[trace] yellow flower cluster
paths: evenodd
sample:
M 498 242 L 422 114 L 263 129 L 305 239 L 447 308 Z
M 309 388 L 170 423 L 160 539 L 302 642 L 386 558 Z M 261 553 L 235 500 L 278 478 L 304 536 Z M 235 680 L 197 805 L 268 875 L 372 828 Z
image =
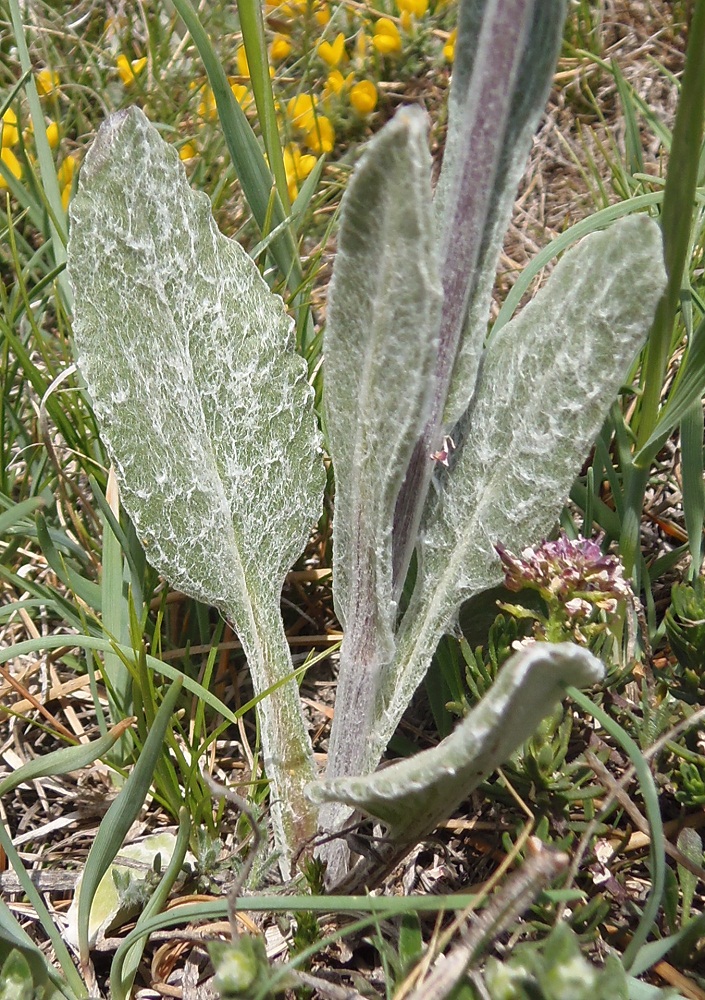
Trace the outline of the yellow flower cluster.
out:
M 334 151 L 337 130 L 362 132 L 381 101 L 379 83 L 389 75 L 397 77 L 406 53 L 436 51 L 438 60 L 453 61 L 456 33 L 451 34 L 444 46 L 436 42 L 428 12 L 437 11 L 452 0 L 385 0 L 378 10 L 370 5 L 334 5 L 328 0 L 265 0 L 265 19 L 272 31 L 269 41 L 270 72 L 280 97 L 281 133 L 286 142 L 283 152 L 290 200 L 294 201 L 302 181 L 312 172 L 319 156 Z M 236 47 L 230 86 L 244 112 L 255 113 L 246 52 L 243 44 Z M 196 124 L 217 121 L 218 113 L 213 92 L 207 84 L 195 81 L 189 85 L 197 96 Z M 125 88 L 134 87 L 147 65 L 147 58 L 132 59 L 122 53 L 116 59 L 116 71 Z M 191 125 L 178 147 L 182 160 L 194 160 L 201 144 Z M 306 59 L 306 89 L 291 95 L 291 84 L 300 78 L 300 60 Z M 57 85 L 47 78 L 46 87 Z
M 22 180 L 25 172 L 25 166 L 34 162 L 31 139 L 33 130 L 31 120 L 23 129 L 15 109 L 9 106 L 0 119 L 0 161 L 10 177 L 18 181 Z M 77 163 L 75 158 L 70 155 L 64 158 L 58 167 L 57 174 L 63 208 L 67 209 L 73 190 L 73 184 Z M 48 69 L 42 69 L 35 76 L 37 91 L 42 98 L 60 92 L 60 79 L 57 73 Z M 59 149 L 61 139 L 60 127 L 56 121 L 50 119 L 45 126 L 46 138 L 51 151 Z M 10 183 L 4 174 L 0 172 L 0 190 L 6 190 Z

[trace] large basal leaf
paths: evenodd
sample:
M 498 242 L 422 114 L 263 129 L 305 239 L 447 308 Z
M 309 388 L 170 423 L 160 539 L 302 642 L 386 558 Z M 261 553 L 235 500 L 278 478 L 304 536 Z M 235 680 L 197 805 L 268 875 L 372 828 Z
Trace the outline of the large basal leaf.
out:
M 431 160 L 427 145 L 427 116 L 419 109 L 403 108 L 370 143 L 352 177 L 343 200 L 338 250 L 331 285 L 324 346 L 326 431 L 336 478 L 334 529 L 334 595 L 337 614 L 345 630 L 329 759 L 328 774 L 355 773 L 358 751 L 366 740 L 380 671 L 393 658 L 396 605 L 392 593 L 391 542 L 395 502 L 413 449 L 427 414 L 442 297 L 432 230 Z
M 71 206 L 70 275 L 75 292 L 75 341 L 78 360 L 119 479 L 122 502 L 134 522 L 151 563 L 179 590 L 221 609 L 232 620 L 248 655 L 256 691 L 260 694 L 289 674 L 292 669 L 277 604 L 285 573 L 301 551 L 318 512 L 324 479 L 305 363 L 293 350 L 292 325 L 279 298 L 271 293 L 244 249 L 218 232 L 206 194 L 191 191 L 176 151 L 165 143 L 140 110 L 133 108 L 112 115 L 103 125 L 83 165 L 78 192 Z M 290 681 L 262 703 L 262 735 L 265 754 L 275 784 L 293 770 L 312 774 L 313 767 L 295 682 Z
M 306 792 L 317 802 L 330 801 L 340 802 L 380 820 L 387 826 L 384 838 L 374 848 L 370 859 L 361 861 L 336 891 L 351 892 L 365 884 L 374 884 L 371 875 L 392 866 L 416 843 L 433 831 L 495 768 L 501 764 L 534 733 L 542 719 L 552 712 L 567 686 L 588 687 L 600 681 L 604 674 L 604 665 L 586 650 L 573 644 L 553 645 L 538 643 L 516 652 L 502 668 L 490 691 L 448 737 L 437 746 L 366 776 L 328 780 L 310 785 Z
M 122 500 L 139 530 L 151 562 L 182 590 L 239 617 L 243 574 L 266 578 L 274 591 L 301 550 L 319 510 L 322 477 L 305 364 L 292 350 L 292 322 L 241 246 L 217 232 L 207 195 L 190 189 L 176 151 L 167 145 L 137 108 L 115 114 L 105 122 L 85 160 L 77 196 L 71 206 L 70 276 L 77 298 L 74 332 L 79 365 L 88 386 L 103 435 L 119 470 Z
M 365 769 L 374 768 L 429 663 L 440 637 L 452 624 L 462 601 L 500 582 L 503 576 L 493 545 L 499 541 L 515 552 L 544 538 L 553 527 L 570 488 L 648 330 L 665 282 L 660 228 L 646 216 L 632 216 L 604 232 L 592 234 L 563 256 L 546 285 L 525 309 L 492 338 L 482 363 L 475 400 L 465 419 L 454 462 L 429 499 L 419 551 L 420 564 L 414 593 L 398 634 L 396 661 L 385 676 L 383 699 Z

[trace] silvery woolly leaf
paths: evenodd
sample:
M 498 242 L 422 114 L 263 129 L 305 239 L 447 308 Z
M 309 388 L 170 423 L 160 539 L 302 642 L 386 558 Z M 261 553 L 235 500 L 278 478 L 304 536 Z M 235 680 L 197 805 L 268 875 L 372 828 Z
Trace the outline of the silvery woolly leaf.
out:
M 527 31 L 522 43 L 515 85 L 509 95 L 505 129 L 490 129 L 488 142 L 500 143 L 497 172 L 489 196 L 489 205 L 482 232 L 478 234 L 479 250 L 462 336 L 454 364 L 448 397 L 445 403 L 444 425 L 452 427 L 467 406 L 473 393 L 488 322 L 491 298 L 499 255 L 515 202 L 517 189 L 525 168 L 533 136 L 545 107 L 560 49 L 566 12 L 566 0 L 534 0 L 527 5 Z M 483 72 L 482 61 L 486 58 L 491 66 L 496 57 L 492 48 L 481 50 L 481 33 L 484 22 L 497 15 L 495 8 L 509 9 L 509 15 L 516 18 L 522 15 L 512 10 L 513 0 L 489 4 L 484 0 L 468 0 L 459 5 L 458 36 L 448 108 L 449 124 L 442 169 L 434 200 L 440 239 L 450 220 L 443 210 L 452 194 L 454 174 L 464 169 L 463 151 L 472 158 L 474 142 L 464 146 L 463 137 L 467 129 L 467 120 L 478 114 L 476 129 L 486 131 L 485 120 L 494 113 L 487 100 L 479 100 L 476 75 Z
M 428 456 L 442 450 L 441 440 L 466 408 L 474 392 L 478 367 L 486 334 L 489 305 L 497 259 L 532 136 L 547 95 L 560 43 L 565 0 L 462 0 L 459 9 L 457 56 L 451 87 L 448 136 L 442 171 L 434 204 L 438 251 L 444 296 L 431 411 L 411 459 L 396 508 L 394 535 L 394 580 L 397 593 L 403 587 L 415 545 L 432 474 Z
M 658 223 L 642 215 L 625 219 L 605 231 L 592 234 L 563 256 L 544 288 L 519 315 L 492 337 L 483 359 L 476 397 L 462 424 L 453 464 L 429 497 L 419 551 L 419 569 L 413 595 L 399 631 L 395 661 L 385 677 L 380 708 L 364 770 L 373 769 L 426 670 L 440 637 L 452 626 L 462 601 L 502 581 L 502 572 L 493 546 L 498 541 L 515 552 L 544 538 L 555 524 L 573 481 L 647 333 L 666 280 Z
M 386 826 L 384 839 L 374 847 L 385 870 L 396 864 L 411 847 L 434 830 L 496 767 L 500 765 L 533 734 L 541 721 L 552 712 L 568 686 L 589 687 L 602 680 L 605 668 L 588 650 L 569 643 L 555 645 L 537 643 L 517 652 L 503 665 L 492 688 L 450 735 L 436 747 L 388 766 L 367 776 L 342 778 L 315 783 L 308 787 L 307 794 L 316 802 L 340 802 L 382 821 Z M 367 883 L 373 871 L 377 879 L 380 860 L 373 857 L 361 862 L 334 891 L 348 893 Z
M 234 624 L 248 656 L 256 691 L 260 694 L 291 673 L 292 666 L 277 606 L 284 575 L 301 551 L 318 513 L 324 478 L 304 361 L 293 352 L 292 322 L 243 249 L 217 231 L 206 194 L 191 191 L 176 151 L 165 143 L 140 110 L 133 108 L 114 114 L 103 124 L 82 168 L 78 192 L 71 206 L 70 276 L 75 292 L 75 342 L 79 365 L 91 395 L 101 431 L 118 473 L 122 502 L 134 522 L 152 564 L 179 590 L 219 608 Z M 288 787 L 296 802 L 278 840 L 292 842 L 296 825 L 311 826 L 297 811 L 306 806 L 296 788 L 313 770 L 311 751 L 301 712 L 296 682 L 290 680 L 260 704 L 263 744 L 270 776 L 280 797 Z
M 412 450 L 427 416 L 440 313 L 441 293 L 432 228 L 431 159 L 427 144 L 427 117 L 419 108 L 404 108 L 373 138 L 352 176 L 342 202 L 340 236 L 331 285 L 324 345 L 326 429 L 336 480 L 334 528 L 334 593 L 336 612 L 345 630 L 329 759 L 329 774 L 355 773 L 357 754 L 366 741 L 380 671 L 393 658 L 396 606 L 392 592 L 391 548 L 394 507 Z

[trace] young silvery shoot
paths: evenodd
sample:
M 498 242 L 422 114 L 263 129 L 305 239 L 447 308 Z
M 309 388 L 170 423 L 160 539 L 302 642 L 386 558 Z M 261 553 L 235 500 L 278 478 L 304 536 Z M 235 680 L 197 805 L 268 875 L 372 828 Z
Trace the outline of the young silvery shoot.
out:
M 69 253 L 78 359 L 121 484 L 121 497 L 155 567 L 182 591 L 218 607 L 239 632 L 258 694 L 261 736 L 282 869 L 319 826 L 333 835 L 345 826 L 351 809 L 368 813 L 387 826 L 387 846 L 376 864 L 361 860 L 351 871 L 347 844 L 334 840 L 322 849 L 332 887 L 351 889 L 370 883 L 410 845 L 426 834 L 529 735 L 570 685 L 590 686 L 604 674 L 600 661 L 578 646 L 537 644 L 511 658 L 488 694 L 440 747 L 372 774 L 443 634 L 453 628 L 461 603 L 503 579 L 495 543 L 517 552 L 550 533 L 575 476 L 646 335 L 665 280 L 659 226 L 645 216 L 632 217 L 585 240 L 563 256 L 545 287 L 517 317 L 487 337 L 487 319 L 495 266 L 531 138 L 546 99 L 566 13 L 563 0 L 462 0 L 444 166 L 434 199 L 425 113 L 404 107 L 369 144 L 345 192 L 325 337 L 325 431 L 335 473 L 334 599 L 345 634 L 326 779 L 317 780 L 277 603 L 285 574 L 300 552 L 320 505 L 323 472 L 305 365 L 294 353 L 291 322 L 243 250 L 216 230 L 205 196 L 191 192 L 177 155 L 136 108 L 114 115 L 103 125 L 86 159 L 73 207 Z M 415 583 L 403 615 L 398 602 L 415 551 Z

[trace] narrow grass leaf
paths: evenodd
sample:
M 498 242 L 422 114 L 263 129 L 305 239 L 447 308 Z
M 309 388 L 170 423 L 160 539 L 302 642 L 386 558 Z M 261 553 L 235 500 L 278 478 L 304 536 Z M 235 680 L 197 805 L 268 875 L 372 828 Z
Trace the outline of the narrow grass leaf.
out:
M 702 397 L 705 387 L 705 318 L 698 325 L 693 333 L 691 342 L 683 360 L 674 385 L 651 433 L 634 456 L 634 464 L 641 467 L 648 466 L 673 431 L 690 410 Z
M 35 991 L 30 992 L 30 997 L 41 996 L 42 1000 L 59 1000 L 62 996 L 72 1000 L 89 995 L 85 986 L 77 993 L 71 990 L 68 983 L 61 981 L 55 969 L 51 966 L 43 952 L 39 949 L 18 923 L 4 900 L 0 899 L 0 967 L 2 967 L 9 954 L 15 949 L 23 955 L 31 973 Z M 5 1000 L 18 1000 L 17 994 L 5 993 Z M 82 986 L 79 980 L 75 985 Z
M 699 3 L 694 8 L 688 34 L 688 46 L 673 134 L 670 160 L 671 168 L 667 174 L 661 218 L 664 235 L 664 253 L 669 280 L 662 306 L 656 316 L 647 347 L 643 376 L 644 388 L 643 414 L 640 418 L 639 445 L 648 437 L 656 421 L 669 349 L 673 321 L 678 305 L 684 270 L 691 238 L 691 222 L 697 182 L 705 109 L 705 65 L 701 57 L 705 42 L 705 4 Z
M 42 777 L 67 774 L 89 766 L 100 758 L 105 756 L 115 744 L 133 725 L 134 719 L 124 719 L 118 723 L 105 735 L 94 741 L 61 749 L 34 759 L 14 771 L 0 783 L 0 796 L 7 794 L 19 785 Z
M 36 520 L 37 538 L 48 564 L 59 579 L 74 594 L 89 607 L 96 612 L 101 612 L 101 590 L 98 585 L 77 573 L 61 556 L 56 547 L 47 526 L 46 520 L 41 513 L 37 513 Z
M 628 169 L 632 175 L 639 173 L 644 173 L 645 169 L 642 139 L 636 114 L 635 104 L 633 100 L 633 91 L 627 83 L 617 63 L 613 60 L 611 64 L 611 70 L 616 83 L 624 117 L 626 156 Z
M 702 537 L 705 520 L 705 489 L 703 481 L 703 442 L 705 431 L 702 402 L 697 398 L 682 419 L 680 425 L 681 462 L 683 509 L 691 560 L 691 577 L 697 577 L 701 571 L 702 557 Z
M 62 649 L 68 645 L 104 653 L 113 651 L 121 653 L 124 657 L 134 659 L 134 650 L 111 642 L 105 638 L 77 633 L 68 633 L 41 637 L 25 641 L 0 649 L 0 665 L 15 657 L 33 654 L 43 650 Z M 152 671 L 171 680 L 183 683 L 184 688 L 232 724 L 237 725 L 241 712 L 235 713 L 216 696 L 195 680 L 182 674 L 177 668 L 148 654 L 145 661 L 148 668 Z
M 274 175 L 277 191 L 286 212 L 289 210 L 289 202 L 287 180 L 279 134 L 279 126 L 276 112 L 268 57 L 262 3 L 258 0 L 237 0 L 237 7 L 251 82 L 269 165 Z
M 187 809 L 181 808 L 179 815 L 179 825 L 177 837 L 172 855 L 159 883 L 144 906 L 136 922 L 135 930 L 139 930 L 143 924 L 160 911 L 167 901 L 172 888 L 181 870 L 188 848 L 191 829 L 191 823 Z M 128 1000 L 132 989 L 133 981 L 143 955 L 146 939 L 139 939 L 121 954 L 119 962 L 115 960 L 112 964 L 110 973 L 111 993 L 111 1000 Z
M 257 139 L 242 109 L 234 96 L 222 66 L 190 0 L 174 0 L 174 6 L 187 27 L 203 61 L 216 102 L 225 140 L 244 194 L 263 235 L 283 221 L 286 213 L 279 198 L 275 198 L 271 225 L 268 221 L 273 184 L 272 174 L 268 168 Z M 282 274 L 292 290 L 298 288 L 302 279 L 300 264 L 292 233 L 285 229 L 272 247 L 273 255 Z
M 23 862 L 3 821 L 0 818 L 0 844 L 7 857 L 8 864 L 17 877 L 27 901 L 32 907 L 37 920 L 51 943 L 55 956 L 70 987 L 76 997 L 86 997 L 88 992 L 76 969 L 74 960 L 65 943 L 48 910 L 41 893 L 35 885 L 29 873 L 25 868 Z M 0 949 L 2 947 L 5 924 L 2 916 L 5 916 L 4 903 L 0 899 Z M 14 929 L 10 923 L 10 933 Z
M 657 207 L 663 200 L 663 191 L 638 196 L 630 200 L 618 203 L 593 214 L 573 225 L 551 241 L 546 247 L 533 257 L 523 270 L 507 296 L 492 327 L 491 335 L 496 335 L 503 326 L 511 319 L 536 278 L 556 257 L 590 234 L 604 229 L 622 218 Z
M 571 687 L 568 693 L 580 708 L 593 717 L 618 743 L 625 752 L 633 767 L 640 786 L 650 833 L 649 845 L 651 886 L 647 900 L 637 926 L 623 955 L 622 960 L 625 970 L 638 974 L 650 966 L 644 966 L 642 951 L 647 938 L 655 927 L 665 885 L 665 857 L 663 825 L 660 812 L 659 795 L 648 763 L 635 742 L 623 728 L 611 718 L 604 709 L 594 704 L 590 698 Z
M 107 634 L 126 646 L 130 641 L 127 601 L 123 591 L 123 561 L 121 544 L 104 517 L 100 586 L 101 590 L 101 606 L 103 610 L 103 624 Z M 104 657 L 103 669 L 108 688 L 108 695 L 111 719 L 113 721 L 132 713 L 130 692 L 132 682 L 129 672 L 119 656 L 111 652 Z M 109 501 L 119 510 L 117 485 L 114 470 L 110 469 L 106 494 Z
M 31 497 L 13 505 L 0 516 L 0 536 L 4 535 L 12 528 L 16 527 L 38 509 L 45 506 L 45 501 L 40 497 Z
M 149 791 L 160 756 L 164 753 L 164 741 L 182 685 L 178 680 L 170 686 L 158 711 L 136 764 L 127 779 L 123 788 L 111 805 L 101 823 L 86 860 L 80 891 L 78 913 L 78 936 L 81 962 L 85 967 L 89 956 L 88 934 L 91 905 L 100 881 L 117 854 L 130 827 L 142 808 Z
M 43 189 L 46 195 L 50 221 L 50 236 L 54 259 L 58 267 L 66 262 L 66 213 L 62 205 L 60 190 L 53 157 L 46 134 L 45 119 L 34 78 L 29 75 L 25 87 L 33 128 Z M 18 0 L 10 0 L 10 14 L 14 38 L 22 70 L 24 74 L 31 74 L 33 67 L 25 36 L 20 7 Z M 72 300 L 70 287 L 67 281 L 66 275 L 63 271 L 58 277 L 57 282 L 65 305 L 70 308 Z

